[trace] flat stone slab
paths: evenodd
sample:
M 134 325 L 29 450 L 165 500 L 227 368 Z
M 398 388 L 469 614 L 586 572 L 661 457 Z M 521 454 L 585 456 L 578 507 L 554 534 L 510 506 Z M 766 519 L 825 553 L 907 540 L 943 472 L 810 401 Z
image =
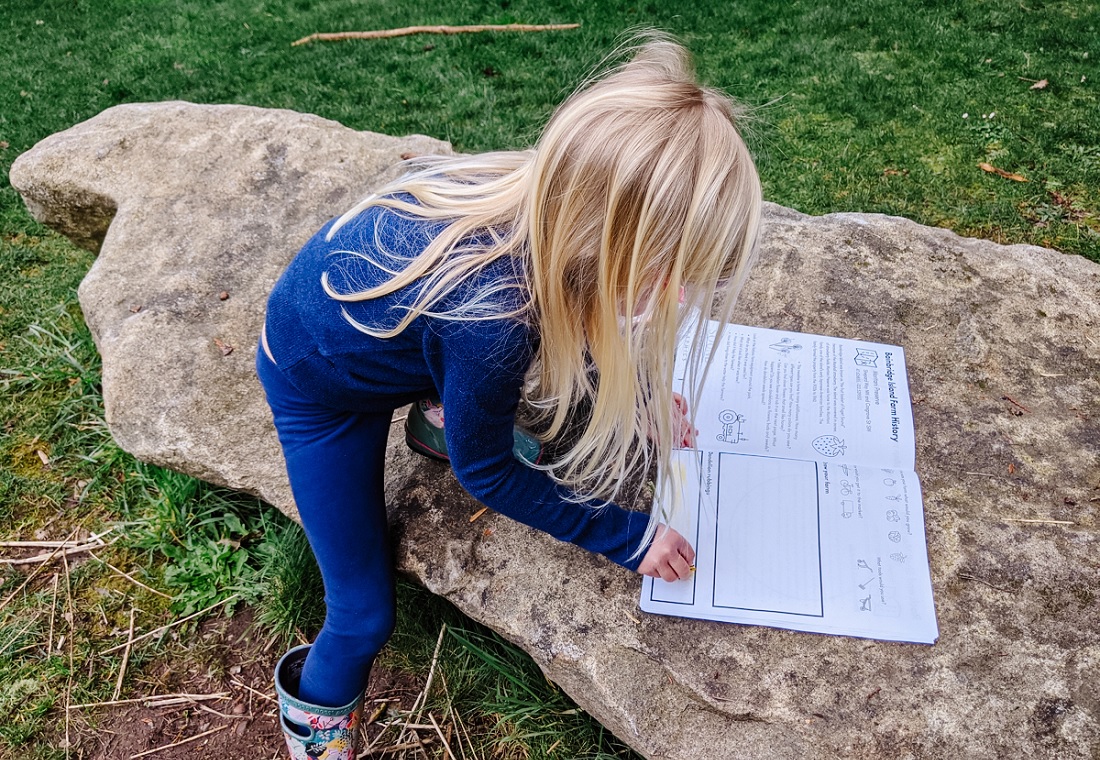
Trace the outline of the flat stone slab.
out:
M 576 701 L 647 758 L 702 760 L 750 758 L 1100 757 L 1100 277 L 1100 265 L 1038 247 L 998 245 L 880 215 L 842 214 L 812 217 L 769 204 L 761 259 L 742 298 L 741 322 L 903 345 L 909 366 L 940 640 L 930 647 L 650 616 L 638 611 L 639 576 L 494 514 L 468 521 L 477 508 L 446 469 L 406 452 L 395 425 L 387 485 L 400 570 L 524 648 Z M 247 107 L 166 103 L 119 106 L 42 142 L 14 163 L 10 178 L 36 217 L 100 254 L 80 288 L 80 301 L 103 358 L 107 422 L 120 445 L 141 459 L 261 496 L 289 514 L 294 512 L 273 428 L 252 368 L 266 294 L 295 251 L 322 223 L 389 178 L 401 153 L 450 152 L 445 142 L 356 132 L 316 116 Z

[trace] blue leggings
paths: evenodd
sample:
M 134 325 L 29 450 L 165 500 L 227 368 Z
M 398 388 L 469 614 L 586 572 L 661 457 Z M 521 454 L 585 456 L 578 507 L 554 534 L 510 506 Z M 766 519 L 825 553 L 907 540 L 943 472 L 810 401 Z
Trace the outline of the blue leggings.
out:
M 392 414 L 370 414 L 347 412 L 320 405 L 299 392 L 266 355 L 262 347 L 257 351 L 257 371 L 273 413 L 297 509 L 323 578 L 327 611 L 324 624 L 305 661 L 298 698 L 311 704 L 330 707 L 344 706 L 356 698 L 365 686 L 373 660 L 392 634 L 395 620 L 395 582 L 388 541 L 383 479 L 387 438 Z

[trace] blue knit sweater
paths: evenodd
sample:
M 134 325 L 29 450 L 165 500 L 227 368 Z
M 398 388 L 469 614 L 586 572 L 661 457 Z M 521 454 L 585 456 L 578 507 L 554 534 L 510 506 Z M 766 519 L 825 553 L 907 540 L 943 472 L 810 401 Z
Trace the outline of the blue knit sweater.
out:
M 325 270 L 336 292 L 355 292 L 384 282 L 390 275 L 357 253 L 364 253 L 391 269 L 402 269 L 406 262 L 388 258 L 384 251 L 397 251 L 407 256 L 421 252 L 440 228 L 439 223 L 410 219 L 391 210 L 373 207 L 342 226 L 330 241 L 325 240 L 331 221 L 303 247 L 276 284 L 268 302 L 266 329 L 268 343 L 278 367 L 301 392 L 325 405 L 351 411 L 383 413 L 438 392 L 446 411 L 446 441 L 452 467 L 461 485 L 484 505 L 560 539 L 601 554 L 634 571 L 642 557 L 630 558 L 642 540 L 648 516 L 613 505 L 603 507 L 566 500 L 566 492 L 544 473 L 523 465 L 512 456 L 514 422 L 525 374 L 533 358 L 538 336 L 530 326 L 517 319 L 458 321 L 420 315 L 396 337 L 381 340 L 357 330 L 348 319 L 373 327 L 393 325 L 414 300 L 419 286 L 411 286 L 388 296 L 368 301 L 340 302 L 325 294 L 320 281 Z M 525 279 L 509 259 L 490 264 L 475 281 L 459 286 L 442 306 L 448 308 L 468 298 L 490 280 L 522 286 Z M 502 292 L 497 298 L 519 297 L 515 289 Z

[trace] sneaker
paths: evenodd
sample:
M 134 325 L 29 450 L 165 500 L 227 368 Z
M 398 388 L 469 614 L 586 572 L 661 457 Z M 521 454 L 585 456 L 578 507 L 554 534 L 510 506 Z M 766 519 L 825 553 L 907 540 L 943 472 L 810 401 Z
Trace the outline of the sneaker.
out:
M 414 403 L 411 407 L 405 423 L 405 434 L 407 446 L 415 452 L 438 461 L 449 462 L 445 434 L 443 406 L 436 400 L 425 399 Z M 539 464 L 543 455 L 543 446 L 534 436 L 516 426 L 513 431 L 514 442 L 513 453 L 517 459 L 528 464 Z

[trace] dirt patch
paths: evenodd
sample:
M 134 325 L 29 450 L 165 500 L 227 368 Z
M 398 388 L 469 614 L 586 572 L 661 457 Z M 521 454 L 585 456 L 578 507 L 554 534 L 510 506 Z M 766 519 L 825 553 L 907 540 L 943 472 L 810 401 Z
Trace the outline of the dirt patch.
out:
M 90 760 L 124 760 L 163 747 L 145 756 L 155 760 L 193 760 L 197 758 L 284 758 L 288 756 L 278 724 L 272 672 L 283 651 L 259 637 L 249 610 L 240 610 L 232 617 L 204 622 L 197 631 L 172 645 L 169 652 L 148 668 L 131 698 L 147 697 L 143 703 L 87 708 L 74 716 L 77 755 Z M 368 687 L 366 713 L 370 716 L 383 702 L 391 709 L 410 708 L 423 685 L 405 673 L 374 667 Z M 156 707 L 158 695 L 225 695 L 193 702 L 182 700 Z M 381 727 L 369 726 L 367 742 L 381 731 Z

